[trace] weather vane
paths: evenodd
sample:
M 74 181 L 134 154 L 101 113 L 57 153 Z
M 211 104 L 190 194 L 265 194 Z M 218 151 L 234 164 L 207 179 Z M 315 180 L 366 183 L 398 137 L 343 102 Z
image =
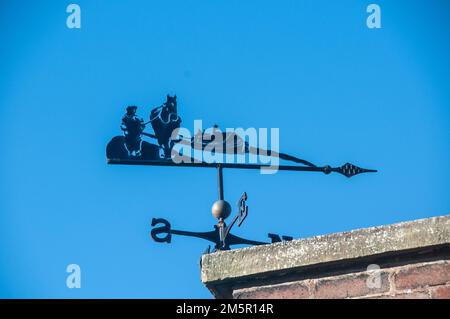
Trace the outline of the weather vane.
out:
M 178 114 L 176 96 L 167 95 L 166 102 L 152 110 L 147 123 L 136 115 L 137 106 L 128 106 L 122 119 L 121 128 L 123 135 L 114 137 L 107 145 L 106 153 L 108 164 L 191 167 L 216 168 L 218 177 L 218 200 L 213 204 L 212 214 L 218 221 L 213 230 L 208 232 L 192 232 L 172 229 L 170 224 L 166 219 L 156 218 L 152 220 L 151 237 L 157 242 L 164 243 L 170 243 L 173 235 L 196 237 L 210 241 L 215 244 L 215 250 L 229 250 L 230 246 L 242 244 L 251 245 L 259 245 L 268 243 L 245 239 L 231 234 L 230 231 L 236 223 L 240 227 L 248 214 L 248 208 L 246 204 L 247 194 L 244 192 L 238 203 L 238 212 L 228 226 L 225 221 L 230 215 L 232 210 L 231 205 L 224 199 L 223 168 L 242 169 L 266 169 L 270 168 L 268 164 L 253 163 L 252 164 L 238 163 L 214 162 L 197 159 L 185 154 L 174 152 L 177 145 L 188 146 L 194 149 L 214 153 L 218 152 L 226 154 L 263 154 L 270 157 L 276 156 L 280 159 L 292 162 L 297 165 L 278 165 L 276 170 L 287 171 L 321 172 L 328 174 L 333 172 L 341 174 L 349 178 L 362 173 L 376 172 L 376 170 L 361 168 L 350 163 L 345 164 L 339 167 L 323 166 L 317 166 L 308 161 L 286 154 L 264 149 L 251 145 L 235 132 L 221 132 L 215 124 L 212 133 L 208 135 L 205 131 L 198 131 L 193 137 L 180 135 L 181 119 Z M 272 242 L 292 240 L 292 237 L 273 234 L 267 234 Z M 150 122 L 153 129 L 154 134 L 143 131 Z M 157 144 L 144 141 L 143 136 L 156 140 Z

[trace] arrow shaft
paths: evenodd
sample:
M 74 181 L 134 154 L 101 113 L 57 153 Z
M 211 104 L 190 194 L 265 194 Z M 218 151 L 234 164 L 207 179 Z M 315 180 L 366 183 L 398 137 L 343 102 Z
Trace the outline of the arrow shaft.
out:
M 207 240 L 217 244 L 218 240 L 217 231 L 203 232 L 196 232 L 177 230 L 172 230 L 171 228 L 170 233 L 173 234 L 178 235 L 191 237 L 195 237 Z
M 180 163 L 178 164 L 171 161 L 147 160 L 138 160 L 128 159 L 124 160 L 120 159 L 108 159 L 108 164 L 123 165 L 133 165 L 156 166 L 179 167 L 189 167 L 216 168 L 220 165 L 222 168 L 241 169 L 254 169 L 269 168 L 272 166 L 265 164 L 255 164 L 221 163 L 207 163 L 203 162 L 197 163 Z M 288 165 L 281 165 L 277 167 L 278 170 L 295 171 L 303 171 L 320 172 L 324 172 L 325 167 L 308 167 Z
M 232 234 L 228 234 L 227 238 L 226 243 L 228 246 L 241 244 L 252 245 L 263 245 L 268 244 L 270 243 L 257 241 L 250 240 L 236 236 Z
M 377 170 L 356 168 L 358 170 L 352 169 L 345 170 L 341 167 L 337 167 L 333 168 L 329 166 L 316 167 L 304 166 L 283 165 L 275 166 L 275 167 L 265 164 L 249 164 L 227 163 L 212 163 L 198 162 L 188 163 L 184 162 L 176 164 L 170 160 L 144 160 L 136 159 L 138 160 L 130 159 L 107 159 L 108 164 L 133 165 L 156 166 L 179 167 L 188 167 L 215 168 L 246 169 L 251 169 L 255 170 L 260 169 L 272 169 L 280 171 L 293 171 L 316 172 L 322 172 L 326 174 L 333 172 L 339 173 L 349 177 L 359 174 L 377 172 Z

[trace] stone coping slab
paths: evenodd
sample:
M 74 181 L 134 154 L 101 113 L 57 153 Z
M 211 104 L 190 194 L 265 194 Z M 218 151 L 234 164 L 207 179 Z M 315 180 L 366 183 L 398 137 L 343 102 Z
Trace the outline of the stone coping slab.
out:
M 361 258 L 393 252 L 397 252 L 450 244 L 450 215 L 442 216 L 376 227 L 355 230 L 278 243 L 207 254 L 203 255 L 201 261 L 201 280 L 205 285 L 242 278 L 250 276 L 289 270 L 304 267 Z

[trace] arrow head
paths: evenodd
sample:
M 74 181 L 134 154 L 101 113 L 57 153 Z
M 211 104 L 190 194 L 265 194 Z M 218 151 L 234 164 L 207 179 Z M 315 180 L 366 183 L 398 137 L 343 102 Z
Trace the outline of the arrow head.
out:
M 359 174 L 373 172 L 377 172 L 376 170 L 361 168 L 357 166 L 350 163 L 347 163 L 342 166 L 337 168 L 333 168 L 332 171 L 339 173 L 349 178 Z

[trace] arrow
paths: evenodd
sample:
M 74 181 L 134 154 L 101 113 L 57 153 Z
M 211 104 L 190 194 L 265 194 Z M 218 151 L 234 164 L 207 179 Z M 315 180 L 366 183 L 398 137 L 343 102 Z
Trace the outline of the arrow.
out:
M 208 163 L 204 162 L 194 163 L 174 163 L 171 159 L 163 160 L 151 160 L 129 159 L 108 159 L 106 163 L 110 164 L 133 165 L 156 166 L 183 167 L 218 168 L 220 165 L 222 168 L 239 169 L 262 169 L 260 168 L 270 169 L 271 165 L 261 164 L 248 164 L 226 163 Z M 343 175 L 349 178 L 359 174 L 376 172 L 378 170 L 361 168 L 351 163 L 347 163 L 339 167 L 332 167 L 328 165 L 320 167 L 314 166 L 315 167 L 306 166 L 284 165 L 277 166 L 277 169 L 281 171 L 294 171 L 317 172 L 322 172 L 329 175 L 332 171 Z

